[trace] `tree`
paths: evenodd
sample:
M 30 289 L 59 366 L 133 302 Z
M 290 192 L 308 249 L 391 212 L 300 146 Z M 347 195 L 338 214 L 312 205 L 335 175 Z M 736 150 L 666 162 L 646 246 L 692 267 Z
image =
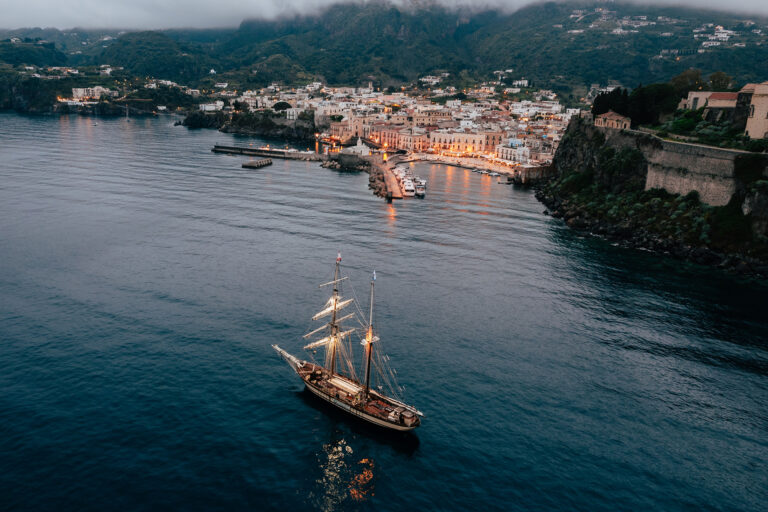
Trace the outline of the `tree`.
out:
M 292 107 L 291 106 L 288 102 L 282 101 L 279 102 L 275 103 L 272 108 L 274 111 L 278 112 L 286 110 Z
M 629 114 L 629 95 L 627 89 L 616 88 L 607 93 L 602 93 L 597 96 L 593 102 L 592 113 L 595 115 L 599 115 L 607 112 L 611 110 L 625 116 Z
M 732 77 L 721 71 L 713 72 L 709 77 L 709 82 L 711 90 L 716 91 L 725 91 L 729 90 L 731 85 Z
M 687 95 L 688 92 L 694 90 L 704 90 L 708 88 L 708 84 L 703 80 L 700 70 L 691 68 L 683 72 L 671 79 L 669 83 L 674 89 L 677 95 L 682 98 Z
M 657 124 L 661 115 L 674 112 L 679 101 L 679 97 L 676 92 L 676 88 L 671 84 L 653 84 L 643 87 L 639 87 L 632 92 L 629 97 L 629 116 L 632 120 L 633 124 Z

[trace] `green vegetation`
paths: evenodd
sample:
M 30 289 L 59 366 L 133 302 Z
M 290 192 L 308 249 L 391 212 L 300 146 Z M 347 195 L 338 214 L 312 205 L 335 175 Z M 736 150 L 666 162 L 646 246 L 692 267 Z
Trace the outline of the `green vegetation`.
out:
M 278 112 L 286 110 L 290 108 L 292 108 L 291 107 L 290 103 L 284 101 L 280 101 L 280 102 L 275 103 L 272 108 L 274 111 Z
M 0 77 L 0 110 L 15 110 L 21 112 L 30 112 L 37 113 L 50 112 L 57 100 L 57 96 L 67 96 L 71 94 L 72 87 L 81 87 L 79 79 L 45 80 L 12 73 L 2 73 Z
M 208 73 L 214 62 L 198 48 L 190 46 L 183 46 L 162 33 L 149 31 L 129 33 L 122 36 L 104 50 L 98 57 L 97 63 L 108 63 L 115 66 L 122 66 L 133 75 L 190 82 L 198 80 Z
M 12 65 L 55 66 L 61 66 L 66 64 L 68 58 L 62 52 L 58 51 L 52 43 L 34 43 L 30 42 L 18 43 L 13 43 L 9 41 L 0 41 L 0 62 L 5 62 Z
M 227 120 L 227 116 L 223 112 L 207 113 L 197 110 L 189 113 L 184 120 L 182 124 L 187 127 L 192 129 L 209 128 L 213 128 L 218 129 L 224 126 Z
M 139 108 L 149 106 L 153 108 L 159 105 L 167 106 L 169 109 L 184 108 L 193 108 L 200 102 L 178 88 L 159 85 L 156 89 L 141 88 L 128 95 L 127 100 L 129 104 L 134 105 Z

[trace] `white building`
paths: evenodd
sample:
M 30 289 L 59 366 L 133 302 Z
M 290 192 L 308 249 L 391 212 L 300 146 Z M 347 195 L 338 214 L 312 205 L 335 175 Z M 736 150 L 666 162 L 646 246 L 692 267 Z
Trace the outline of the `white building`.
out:
M 201 104 L 200 103 L 199 107 L 201 111 L 205 112 L 218 111 L 222 110 L 224 106 L 224 102 L 220 100 L 213 103 Z

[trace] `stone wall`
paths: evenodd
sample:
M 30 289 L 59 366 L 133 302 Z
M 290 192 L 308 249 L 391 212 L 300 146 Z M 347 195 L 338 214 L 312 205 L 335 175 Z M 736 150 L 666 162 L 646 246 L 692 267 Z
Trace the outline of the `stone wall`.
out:
M 648 168 L 645 189 L 660 188 L 672 193 L 685 195 L 692 191 L 697 191 L 702 202 L 714 206 L 726 205 L 736 191 L 735 161 L 738 156 L 747 152 L 714 148 L 698 145 L 667 141 L 663 141 L 663 150 L 647 152 Z
M 744 151 L 724 149 L 694 144 L 663 140 L 647 133 L 629 130 L 601 129 L 605 136 L 606 143 L 616 147 L 632 147 L 641 150 L 647 162 L 645 190 L 657 188 L 666 190 L 671 193 L 685 195 L 693 191 L 698 192 L 701 201 L 712 206 L 722 206 L 727 204 L 737 190 L 737 181 L 735 172 L 737 157 L 750 154 Z

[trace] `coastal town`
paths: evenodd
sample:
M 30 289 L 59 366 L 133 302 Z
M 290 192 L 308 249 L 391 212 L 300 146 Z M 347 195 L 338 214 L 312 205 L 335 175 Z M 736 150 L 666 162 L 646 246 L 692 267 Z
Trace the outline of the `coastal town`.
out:
M 335 152 L 346 146 L 353 146 L 350 151 L 404 151 L 430 159 L 507 173 L 522 168 L 537 168 L 550 164 L 559 141 L 571 117 L 582 112 L 577 108 L 564 108 L 554 91 L 531 88 L 525 79 L 517 80 L 514 87 L 501 87 L 499 82 L 486 82 L 476 87 L 459 91 L 454 86 L 440 87 L 440 81 L 446 76 L 424 76 L 419 81 L 430 88 L 405 91 L 378 91 L 370 84 L 366 87 L 330 87 L 318 82 L 298 87 L 275 84 L 259 90 L 239 91 L 231 89 L 228 83 L 216 83 L 214 90 L 205 92 L 205 102 L 197 104 L 199 111 L 205 113 L 279 112 L 286 122 L 311 119 L 316 129 L 314 138 L 325 145 L 327 151 Z M 73 89 L 71 98 L 59 98 L 59 103 L 70 108 L 89 107 L 106 98 L 120 100 L 118 91 L 97 87 Z M 143 87 L 147 89 L 170 88 L 195 98 L 202 92 L 167 80 L 148 80 Z M 155 112 L 168 111 L 166 106 L 158 105 Z M 359 140 L 364 146 L 356 145 Z

